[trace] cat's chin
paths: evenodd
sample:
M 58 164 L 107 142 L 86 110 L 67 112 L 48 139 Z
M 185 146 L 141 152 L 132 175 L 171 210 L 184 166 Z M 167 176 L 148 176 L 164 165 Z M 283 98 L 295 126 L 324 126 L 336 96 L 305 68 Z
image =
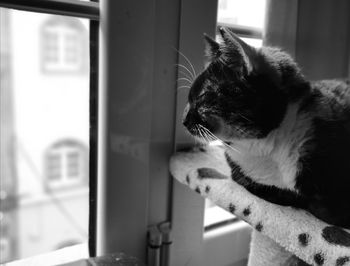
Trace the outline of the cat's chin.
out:
M 198 142 L 203 145 L 209 145 L 211 142 L 206 139 L 204 139 L 204 138 L 200 136 L 192 135 L 196 141 L 197 142 Z

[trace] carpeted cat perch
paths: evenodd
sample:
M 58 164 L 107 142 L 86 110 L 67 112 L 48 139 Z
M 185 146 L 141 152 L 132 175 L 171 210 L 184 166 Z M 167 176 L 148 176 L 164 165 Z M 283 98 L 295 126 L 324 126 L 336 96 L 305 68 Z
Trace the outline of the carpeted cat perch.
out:
M 305 211 L 273 204 L 263 200 L 255 196 L 229 178 L 231 171 L 224 157 L 224 152 L 220 147 L 210 147 L 203 148 L 196 148 L 192 150 L 177 153 L 171 158 L 170 171 L 176 179 L 228 211 L 229 211 L 248 223 L 254 228 L 251 243 L 248 266 L 301 265 L 350 265 L 350 232 L 343 229 L 324 223 Z M 212 179 L 210 174 L 216 171 L 222 174 L 221 178 Z M 305 264 L 295 264 L 295 256 L 303 260 Z

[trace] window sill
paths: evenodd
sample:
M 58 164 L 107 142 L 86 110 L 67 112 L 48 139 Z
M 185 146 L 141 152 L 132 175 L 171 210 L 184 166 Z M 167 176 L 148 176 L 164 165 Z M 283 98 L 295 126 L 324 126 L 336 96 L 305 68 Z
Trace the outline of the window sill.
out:
M 7 263 L 6 263 L 1 266 L 42 266 L 55 265 L 67 263 L 74 261 L 88 258 L 88 251 L 87 244 L 83 243 L 85 244 L 80 244 L 64 248 L 54 251 L 36 256 Z
M 122 253 L 116 253 L 98 257 L 88 258 L 88 251 L 87 244 L 79 244 L 48 253 L 40 255 L 25 259 L 3 264 L 0 266 L 46 266 L 50 265 L 65 266 L 89 266 L 93 265 L 98 266 L 143 266 L 144 264 L 140 263 L 140 261 L 134 257 L 128 256 Z
M 227 225 L 221 226 L 215 229 L 210 230 L 204 233 L 203 244 L 203 262 L 200 266 L 223 265 L 245 265 L 248 258 L 249 248 L 252 228 L 248 224 L 243 221 L 237 221 Z
M 210 207 L 205 210 L 204 219 L 204 227 L 206 232 L 209 228 L 210 228 L 214 227 L 219 224 L 225 223 L 226 221 L 229 223 L 237 219 L 234 215 L 218 206 L 212 206 L 214 207 Z

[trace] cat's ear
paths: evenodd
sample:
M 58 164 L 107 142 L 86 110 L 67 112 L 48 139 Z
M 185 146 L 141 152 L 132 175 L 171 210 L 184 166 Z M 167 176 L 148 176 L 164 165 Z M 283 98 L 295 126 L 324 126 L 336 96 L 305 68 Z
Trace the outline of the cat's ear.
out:
M 219 43 L 218 43 L 210 37 L 205 33 L 204 34 L 204 38 L 206 46 L 205 49 L 205 54 L 207 58 L 211 61 L 220 56 L 220 47 Z
M 256 50 L 252 47 L 247 44 L 236 35 L 228 29 L 223 27 L 220 27 L 219 31 L 223 40 L 225 45 L 223 48 L 223 52 L 228 58 L 228 60 L 238 68 L 247 73 L 251 72 L 253 68 L 254 60 L 256 54 Z

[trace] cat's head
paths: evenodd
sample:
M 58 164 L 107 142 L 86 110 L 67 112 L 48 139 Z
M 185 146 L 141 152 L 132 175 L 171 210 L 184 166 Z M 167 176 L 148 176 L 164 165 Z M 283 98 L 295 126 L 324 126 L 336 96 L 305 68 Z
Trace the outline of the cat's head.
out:
M 246 138 L 262 138 L 279 126 L 285 114 L 288 104 L 301 98 L 309 88 L 308 84 L 304 79 L 295 63 L 290 56 L 278 49 L 272 48 L 264 48 L 258 49 L 251 47 L 226 28 L 220 28 L 222 42 L 218 43 L 209 37 L 205 35 L 206 45 L 206 53 L 209 61 L 206 67 L 194 81 L 191 86 L 188 98 L 188 103 L 185 109 L 183 123 L 191 134 L 201 138 L 204 131 L 208 130 L 224 141 Z

